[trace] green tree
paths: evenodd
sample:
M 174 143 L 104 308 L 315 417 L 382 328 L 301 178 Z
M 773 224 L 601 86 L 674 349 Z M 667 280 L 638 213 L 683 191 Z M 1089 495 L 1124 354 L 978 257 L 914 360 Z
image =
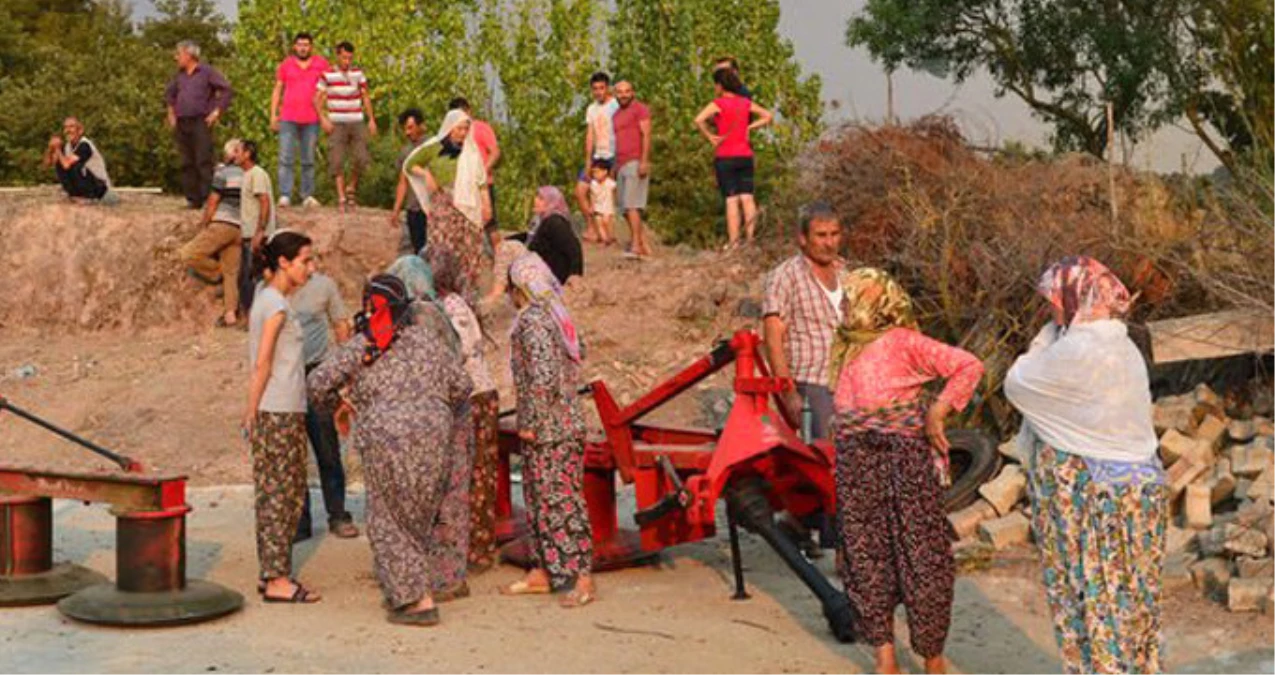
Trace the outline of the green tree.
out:
M 145 21 L 140 25 L 140 32 L 143 42 L 163 50 L 172 50 L 181 40 L 192 40 L 201 46 L 201 57 L 211 63 L 221 63 L 230 57 L 232 50 L 229 40 L 231 28 L 230 22 L 217 10 L 212 0 L 155 0 L 154 4 L 159 16 Z
M 1124 0 L 1099 3 L 1075 0 L 868 0 L 863 12 L 849 21 L 847 43 L 864 47 L 890 71 L 905 66 L 962 81 L 984 68 L 998 87 L 997 95 L 1014 94 L 1053 126 L 1056 150 L 1082 150 L 1101 157 L 1106 141 L 1105 105 L 1112 103 L 1116 129 L 1136 140 L 1185 113 L 1221 161 L 1230 165 L 1231 145 L 1249 142 L 1236 129 L 1236 119 L 1263 119 L 1269 136 L 1271 109 L 1271 5 L 1263 0 L 1167 0 L 1152 3 Z
M 610 64 L 615 76 L 633 81 L 638 97 L 651 107 L 653 132 L 651 223 L 670 240 L 703 244 L 719 238 L 722 207 L 712 176 L 712 149 L 700 137 L 693 124 L 694 115 L 714 97 L 711 78 L 715 58 L 732 55 L 741 63 L 741 74 L 758 103 L 776 112 L 775 126 L 754 135 L 759 201 L 765 205 L 768 196 L 790 185 L 796 173 L 791 164 L 800 150 L 823 130 L 819 80 L 816 75 L 803 77 L 790 43 L 778 35 L 779 3 L 774 0 L 685 0 L 674 3 L 645 0 L 618 0 L 609 27 Z

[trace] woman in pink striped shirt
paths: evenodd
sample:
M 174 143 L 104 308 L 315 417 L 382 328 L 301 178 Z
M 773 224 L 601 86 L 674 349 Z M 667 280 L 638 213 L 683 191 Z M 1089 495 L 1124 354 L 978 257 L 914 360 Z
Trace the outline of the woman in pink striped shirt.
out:
M 973 355 L 920 334 L 910 297 L 890 275 L 878 269 L 857 269 L 843 277 L 843 320 L 834 342 L 831 368 L 836 412 L 832 424 L 837 453 L 836 482 L 842 526 L 843 574 L 846 591 L 859 616 L 859 632 L 875 648 L 878 672 L 899 672 L 894 649 L 893 616 L 899 601 L 906 606 L 912 647 L 924 659 L 927 672 L 944 672 L 943 650 L 950 623 L 954 578 L 954 564 L 943 500 L 948 448 L 943 421 L 952 410 L 966 407 L 982 374 L 982 364 Z M 926 403 L 922 388 L 934 379 L 946 379 L 944 389 L 932 403 Z

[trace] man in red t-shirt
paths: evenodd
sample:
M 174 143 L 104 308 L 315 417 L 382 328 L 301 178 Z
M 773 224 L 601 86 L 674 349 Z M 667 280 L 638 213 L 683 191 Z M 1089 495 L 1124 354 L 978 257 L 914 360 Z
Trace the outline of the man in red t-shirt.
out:
M 487 186 L 490 204 L 490 219 L 484 224 L 484 230 L 489 239 L 493 254 L 500 242 L 500 235 L 497 220 L 496 197 L 494 186 L 494 169 L 501 156 L 496 134 L 490 124 L 474 117 L 469 103 L 465 97 L 456 97 L 449 103 L 449 110 L 463 110 L 471 119 L 471 134 L 481 154 L 487 174 Z
M 293 40 L 293 53 L 278 66 L 270 107 L 271 129 L 280 134 L 277 180 L 280 196 L 279 207 L 291 206 L 293 186 L 293 164 L 296 160 L 297 146 L 300 145 L 301 182 L 300 201 L 306 207 L 317 206 L 318 202 L 314 197 L 314 167 L 315 153 L 320 127 L 320 119 L 313 102 L 318 83 L 329 68 L 328 62 L 322 57 L 312 53 L 312 35 L 300 31 Z
M 615 96 L 620 106 L 613 116 L 616 153 L 615 158 L 618 205 L 630 227 L 632 240 L 626 255 L 639 257 L 651 255 L 642 219 L 642 211 L 646 208 L 648 195 L 650 167 L 651 125 L 649 110 L 644 104 L 636 100 L 633 85 L 627 81 L 620 81 L 615 84 Z

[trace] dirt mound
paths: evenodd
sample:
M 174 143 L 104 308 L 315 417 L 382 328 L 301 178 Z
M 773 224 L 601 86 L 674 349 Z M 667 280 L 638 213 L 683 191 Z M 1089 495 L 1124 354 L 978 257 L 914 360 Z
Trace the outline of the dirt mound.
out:
M 179 199 L 142 195 L 127 195 L 118 207 L 68 205 L 51 189 L 0 197 L 0 207 L 6 215 L 0 222 L 0 270 L 0 328 L 68 330 L 78 332 L 197 328 L 217 317 L 219 303 L 208 288 L 186 276 L 177 250 L 198 231 L 199 213 L 185 209 Z M 396 251 L 399 233 L 388 225 L 384 211 L 370 211 L 342 216 L 329 209 L 318 211 L 294 210 L 281 215 L 280 224 L 312 235 L 326 271 L 338 281 L 345 297 L 355 297 L 366 275 L 391 261 Z

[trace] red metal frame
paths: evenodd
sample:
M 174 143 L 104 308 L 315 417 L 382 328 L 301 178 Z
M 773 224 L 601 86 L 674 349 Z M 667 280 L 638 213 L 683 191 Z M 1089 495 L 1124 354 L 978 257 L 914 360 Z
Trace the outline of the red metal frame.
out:
M 738 475 L 756 475 L 768 482 L 773 506 L 800 515 L 832 509 L 835 497 L 832 448 L 824 442 L 806 445 L 793 429 L 789 412 L 771 407 L 772 398 L 793 388 L 792 380 L 770 377 L 758 355 L 760 338 L 750 330 L 740 332 L 627 406 L 620 407 L 604 383 L 596 380 L 590 386 L 604 431 L 604 440 L 586 443 L 585 496 L 593 529 L 596 557 L 601 568 L 621 566 L 624 560 L 642 558 L 669 546 L 716 536 L 715 504 L 725 486 Z M 735 402 L 722 433 L 639 424 L 639 420 L 733 362 L 735 366 Z M 691 495 L 690 505 L 672 511 L 640 528 L 640 550 L 635 550 L 635 536 L 620 527 L 616 503 L 617 475 L 626 484 L 633 484 L 638 510 L 653 508 L 677 489 L 672 478 L 660 467 L 660 457 L 666 457 Z M 510 455 L 519 451 L 520 443 L 512 419 L 501 423 L 501 472 L 497 504 L 498 536 L 503 542 L 520 536 L 527 531 L 512 503 L 508 473 Z

